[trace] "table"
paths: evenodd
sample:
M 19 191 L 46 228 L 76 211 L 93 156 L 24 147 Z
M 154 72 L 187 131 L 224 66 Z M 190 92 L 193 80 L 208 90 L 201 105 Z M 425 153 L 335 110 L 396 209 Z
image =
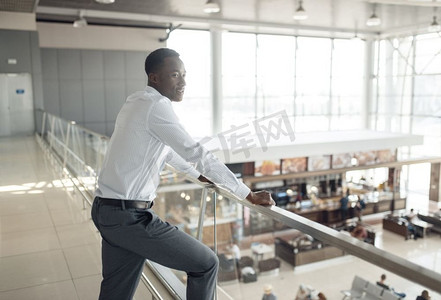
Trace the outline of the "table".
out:
M 420 233 L 422 238 L 423 237 L 427 234 L 428 230 L 430 231 L 430 230 L 433 226 L 433 224 L 431 224 L 422 220 L 416 219 L 418 220 L 414 220 L 410 223 L 415 226 L 416 231 L 419 235 Z
M 257 244 L 252 244 L 251 247 L 252 252 L 255 257 L 257 261 L 263 259 L 264 254 L 273 252 L 273 247 L 263 243 L 255 243 Z

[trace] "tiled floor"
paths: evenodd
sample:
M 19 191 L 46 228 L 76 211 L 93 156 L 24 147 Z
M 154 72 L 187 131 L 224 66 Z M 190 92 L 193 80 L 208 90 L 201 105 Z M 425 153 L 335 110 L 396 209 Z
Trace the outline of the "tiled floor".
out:
M 83 209 L 81 198 L 73 192 L 71 188 L 67 192 L 33 137 L 20 138 L 0 138 L 0 299 L 97 299 L 100 276 L 100 239 L 89 218 L 89 211 Z
M 81 197 L 62 184 L 33 137 L 0 138 L 0 300 L 29 299 L 82 299 L 97 299 L 100 276 L 100 238 L 89 217 L 89 209 L 83 209 Z M 308 284 L 324 292 L 328 299 L 342 299 L 341 290 L 349 287 L 355 274 L 373 282 L 385 271 L 380 268 L 351 256 L 346 256 L 323 262 L 301 266 L 294 269 L 283 262 L 278 276 L 272 274 L 260 276 L 257 282 L 246 284 L 229 283 L 221 287 L 236 299 L 261 299 L 264 284 L 271 283 L 279 299 L 294 299 L 299 283 Z M 439 235 L 433 235 L 423 239 L 406 241 L 401 237 L 391 233 L 382 231 L 381 226 L 377 226 L 377 246 L 441 273 L 441 239 Z M 406 299 L 414 299 L 423 288 L 386 271 L 390 285 L 407 293 Z M 417 201 L 413 198 L 412 207 L 426 209 L 429 202 L 423 199 Z M 432 293 L 432 300 L 441 299 L 440 294 Z M 220 295 L 219 299 L 227 299 Z

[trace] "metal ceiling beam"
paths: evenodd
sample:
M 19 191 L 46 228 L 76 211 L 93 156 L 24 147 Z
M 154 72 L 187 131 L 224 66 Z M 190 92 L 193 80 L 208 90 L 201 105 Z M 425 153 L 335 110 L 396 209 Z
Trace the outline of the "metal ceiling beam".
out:
M 339 33 L 354 34 L 354 30 L 352 28 L 330 27 L 319 26 L 301 25 L 290 23 L 260 22 L 245 20 L 195 17 L 174 15 L 158 15 L 142 14 L 119 12 L 102 11 L 96 10 L 82 10 L 84 13 L 84 17 L 90 17 L 106 19 L 113 19 L 139 21 L 166 23 L 183 23 L 189 26 L 193 25 L 202 26 L 208 29 L 211 26 L 234 26 L 248 28 L 260 28 L 277 29 L 294 30 L 330 32 Z M 78 15 L 79 10 L 75 9 L 38 6 L 37 13 L 45 14 L 64 15 Z M 372 30 L 358 30 L 358 33 L 366 36 L 371 36 L 378 35 L 379 32 Z

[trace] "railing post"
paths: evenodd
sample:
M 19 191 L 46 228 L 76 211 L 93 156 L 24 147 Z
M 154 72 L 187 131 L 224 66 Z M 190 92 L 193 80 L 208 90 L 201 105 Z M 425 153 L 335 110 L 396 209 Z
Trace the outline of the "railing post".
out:
M 54 116 L 52 116 L 51 120 L 50 124 L 51 122 L 51 130 L 50 128 L 51 133 L 51 137 L 49 143 L 49 149 L 52 150 L 53 150 L 53 144 L 54 134 L 55 120 Z
M 213 205 L 214 209 L 213 216 L 213 220 L 214 240 L 214 247 L 216 255 L 218 254 L 217 241 L 217 212 L 216 214 L 217 208 L 217 194 L 215 190 L 213 193 Z M 217 284 L 214 293 L 214 299 L 217 300 Z
M 42 122 L 41 137 L 42 138 L 44 138 L 45 128 L 46 120 L 46 116 L 47 116 L 46 112 L 43 112 Z
M 213 193 L 213 208 L 214 206 L 213 216 L 214 222 L 213 220 L 214 232 L 214 247 L 216 255 L 218 253 L 217 244 L 217 211 L 217 203 L 216 202 L 217 194 L 215 190 Z
M 196 238 L 200 241 L 202 241 L 202 235 L 204 219 L 205 215 L 206 207 L 207 187 L 204 187 L 201 198 L 200 209 L 198 224 L 197 232 L 197 236 Z
M 66 134 L 64 146 L 63 164 L 63 173 L 66 167 L 67 161 L 67 153 L 70 136 L 70 133 L 72 124 L 76 124 L 73 121 L 68 123 Z

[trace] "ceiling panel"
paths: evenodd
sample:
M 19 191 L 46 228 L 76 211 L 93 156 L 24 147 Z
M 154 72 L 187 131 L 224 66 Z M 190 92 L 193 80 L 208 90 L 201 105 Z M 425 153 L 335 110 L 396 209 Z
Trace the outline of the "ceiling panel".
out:
M 285 34 L 297 34 L 305 31 L 340 32 L 374 34 L 391 30 L 398 30 L 410 28 L 422 28 L 427 27 L 435 13 L 431 6 L 441 6 L 441 0 L 432 1 L 416 0 L 304 0 L 303 5 L 309 16 L 307 20 L 301 21 L 296 21 L 291 18 L 297 6 L 298 0 L 217 0 L 220 4 L 221 12 L 213 15 L 205 14 L 202 10 L 206 0 L 116 0 L 113 4 L 103 5 L 90 0 L 0 0 L 0 10 L 23 12 L 33 12 L 37 1 L 37 21 L 60 22 L 72 22 L 79 16 L 81 11 L 90 24 L 119 26 L 156 27 L 162 28 L 171 24 L 183 24 L 183 28 L 193 28 L 206 29 L 213 25 L 228 30 L 263 32 L 279 32 Z M 366 26 L 366 20 L 372 13 L 374 5 L 378 16 L 382 19 L 382 25 L 374 28 Z M 441 12 L 441 8 L 438 13 L 439 20 Z
M 0 11 L 4 11 L 19 12 L 31 13 L 33 12 L 36 5 L 36 0 L 0 0 Z

